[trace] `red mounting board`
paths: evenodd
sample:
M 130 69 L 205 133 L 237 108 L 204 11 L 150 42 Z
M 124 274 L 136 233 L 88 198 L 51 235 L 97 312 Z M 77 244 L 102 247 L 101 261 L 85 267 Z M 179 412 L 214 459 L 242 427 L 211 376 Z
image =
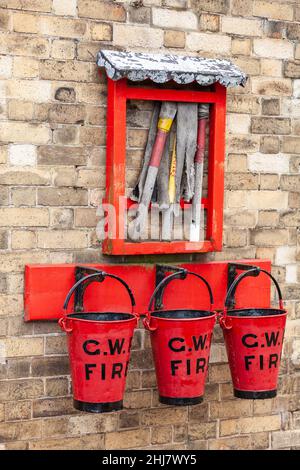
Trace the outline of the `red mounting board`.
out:
M 75 264 L 60 265 L 27 265 L 25 269 L 25 321 L 40 320 L 57 320 L 62 314 L 62 305 L 69 290 L 75 282 Z M 119 276 L 127 282 L 132 290 L 136 300 L 136 312 L 143 313 L 147 310 L 148 303 L 155 287 L 156 271 L 155 265 L 131 265 L 91 264 L 86 266 L 94 267 Z M 130 311 L 130 305 L 129 298 L 123 286 L 114 280 L 107 279 L 102 283 L 93 283 L 87 288 L 84 305 L 86 310 L 93 311 Z M 197 279 L 190 276 L 185 280 L 176 280 L 167 287 L 164 298 L 164 308 L 206 308 L 210 305 L 206 287 Z M 262 274 L 258 277 L 248 277 L 239 285 L 236 295 L 236 307 L 270 307 L 270 281 L 269 277 Z M 227 278 L 228 262 L 212 262 L 203 264 L 195 263 L 187 263 L 178 265 L 203 276 L 210 284 L 213 291 L 216 309 L 220 310 L 223 306 L 227 288 Z M 258 266 L 270 272 L 271 268 L 271 261 L 261 260 L 240 260 L 239 263 Z
M 107 119 L 106 189 L 106 197 L 104 202 L 113 206 L 119 221 L 119 229 L 116 238 L 106 238 L 102 245 L 103 253 L 113 255 L 163 254 L 172 253 L 183 253 L 221 251 L 222 247 L 223 217 L 224 169 L 225 135 L 226 107 L 226 88 L 218 83 L 213 84 L 212 91 L 202 91 L 199 85 L 199 91 L 180 89 L 168 89 L 146 88 L 128 85 L 127 78 L 115 81 L 108 79 Z M 208 196 L 201 201 L 207 212 L 207 223 L 206 236 L 204 242 L 173 241 L 147 241 L 135 242 L 127 241 L 124 236 L 124 209 L 120 201 L 125 195 L 126 149 L 126 104 L 128 99 L 207 103 L 211 103 L 210 112 L 209 155 L 208 172 Z

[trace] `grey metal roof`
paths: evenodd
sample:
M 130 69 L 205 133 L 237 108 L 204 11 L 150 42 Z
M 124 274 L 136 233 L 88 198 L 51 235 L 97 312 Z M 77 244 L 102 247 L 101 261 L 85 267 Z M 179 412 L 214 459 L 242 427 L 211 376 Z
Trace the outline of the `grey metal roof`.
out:
M 97 56 L 97 63 L 99 67 L 105 67 L 108 77 L 115 81 L 125 77 L 133 81 L 140 81 L 149 79 L 156 83 L 163 83 L 172 80 L 180 84 L 187 84 L 195 81 L 204 86 L 217 82 L 227 87 L 237 86 L 240 85 L 244 86 L 247 80 L 246 74 L 228 60 L 218 59 L 211 59 L 192 56 L 186 56 L 166 54 L 160 54 L 136 52 L 126 52 L 110 50 L 101 50 Z

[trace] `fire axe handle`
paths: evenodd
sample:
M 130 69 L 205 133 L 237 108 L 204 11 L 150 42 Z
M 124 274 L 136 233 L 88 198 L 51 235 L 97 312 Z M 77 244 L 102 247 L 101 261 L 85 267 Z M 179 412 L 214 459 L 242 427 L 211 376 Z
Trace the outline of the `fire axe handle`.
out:
M 142 231 L 145 227 L 148 215 L 148 210 L 151 200 L 154 188 L 161 159 L 168 133 L 164 131 L 159 129 L 157 134 L 150 161 L 148 171 L 143 190 L 142 196 L 140 202 L 138 206 L 137 215 L 136 219 L 134 221 L 133 231 L 130 237 L 134 240 L 138 240 L 140 238 Z
M 143 191 L 138 208 L 136 218 L 133 224 L 133 230 L 130 230 L 129 236 L 133 240 L 139 240 L 146 223 L 148 215 L 148 210 L 151 200 L 157 176 L 167 137 L 172 125 L 173 120 L 176 114 L 177 108 L 177 104 L 172 102 L 164 102 L 161 107 L 161 109 L 158 124 L 158 129 L 149 164 L 147 175 L 144 186 Z
M 200 242 L 201 215 L 201 201 L 202 197 L 203 175 L 203 165 L 205 149 L 206 126 L 209 119 L 200 118 L 198 124 L 197 151 L 195 157 L 195 187 L 193 199 L 192 204 L 192 209 L 190 231 L 190 242 Z

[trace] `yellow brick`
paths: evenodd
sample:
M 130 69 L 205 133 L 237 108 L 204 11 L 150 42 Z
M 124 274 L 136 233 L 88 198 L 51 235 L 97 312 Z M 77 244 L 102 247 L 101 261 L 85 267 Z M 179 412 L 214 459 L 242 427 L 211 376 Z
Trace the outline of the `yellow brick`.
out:
M 34 113 L 34 104 L 28 101 L 12 100 L 8 102 L 8 115 L 9 119 L 14 120 L 23 120 L 25 121 L 33 119 Z
M 104 23 L 93 23 L 91 26 L 91 36 L 92 40 L 97 41 L 111 41 L 112 37 L 112 29 L 111 25 Z
M 293 18 L 293 6 L 288 4 L 282 3 L 279 4 L 275 2 L 269 1 L 254 0 L 253 9 L 253 15 L 255 16 L 264 17 L 270 19 L 270 18 L 280 20 L 286 20 L 291 21 Z
M 14 57 L 13 62 L 13 75 L 14 77 L 25 78 L 33 78 L 38 77 L 39 73 L 39 64 L 38 60 L 32 58 L 26 57 L 27 58 L 19 57 Z
M 165 47 L 176 48 L 184 48 L 185 44 L 185 32 L 181 31 L 176 31 L 166 30 L 164 34 L 164 45 Z
M 278 77 L 282 77 L 282 63 L 280 60 L 270 59 L 262 59 L 261 62 L 261 75 L 263 76 Z
M 44 349 L 44 342 L 42 337 L 11 337 L 9 338 L 1 339 L 0 342 L 1 347 L 1 351 L 4 352 L 4 357 L 15 357 L 38 356 L 43 355 Z
M 245 418 L 241 418 L 233 420 L 226 420 L 220 422 L 220 436 L 224 436 L 234 434 L 246 434 L 258 432 L 271 431 L 275 431 L 280 429 L 281 425 L 281 419 L 280 415 L 273 415 L 269 416 L 253 417 Z
M 43 12 L 51 12 L 52 6 L 52 0 L 26 0 L 26 2 L 23 1 L 25 0 L 1 0 L 1 5 L 2 7 L 20 10 L 29 10 Z
M 23 308 L 23 302 L 22 295 L 12 295 L 0 294 L 0 315 L 12 315 L 22 314 Z M 2 354 L 2 349 L 0 349 L 0 357 Z
M 0 35 L 0 54 L 11 54 L 15 56 L 30 56 L 40 58 L 45 58 L 49 57 L 50 44 L 48 39 L 38 37 L 30 35 L 26 35 L 17 33 L 12 33 L 8 35 Z
M 242 55 L 246 55 L 246 56 L 250 55 L 251 51 L 251 43 L 250 39 L 233 39 L 232 42 L 231 50 L 233 54 Z
M 35 247 L 36 243 L 36 236 L 34 232 L 28 231 L 13 231 L 11 237 L 12 250 L 13 249 L 30 249 Z
M 21 252 L 5 252 L 7 253 L 0 252 L 0 256 L 1 270 L 4 273 L 19 272 L 23 273 L 25 264 L 44 263 L 49 263 L 49 257 L 47 253 L 43 251 L 29 251 L 28 250 Z
M 139 447 L 143 448 L 150 444 L 150 429 L 138 429 L 134 430 L 131 430 L 119 432 L 109 433 L 105 434 L 105 449 L 122 449 L 135 448 Z
M 51 138 L 51 132 L 49 128 L 43 125 L 32 124 L 28 123 L 14 122 L 0 122 L 0 132 L 1 138 L 3 142 L 39 144 L 45 144 L 49 142 Z
M 38 33 L 39 27 L 39 18 L 37 15 L 27 14 L 15 13 L 13 16 L 13 27 L 14 31 L 18 32 L 27 33 Z
M 77 39 L 84 36 L 86 31 L 86 23 L 81 20 L 62 18 L 53 17 L 49 16 L 45 16 L 40 18 L 40 29 L 42 34 L 50 36 L 68 37 L 72 38 Z
M 65 40 L 53 40 L 52 45 L 51 52 L 51 56 L 55 59 L 65 60 L 66 59 L 73 59 L 75 56 L 75 43 L 71 41 Z
M 122 21 L 122 22 L 126 20 L 126 12 L 123 6 L 115 4 L 108 2 L 96 0 L 78 0 L 78 13 L 79 17 L 85 17 L 103 20 L 114 21 Z
M 66 249 L 87 248 L 87 235 L 84 231 L 68 230 L 63 231 L 59 231 L 41 232 L 38 233 L 38 247 L 47 249 L 50 248 Z
M 44 208 L 0 208 L 0 226 L 37 226 L 48 226 L 49 222 L 49 216 L 48 209 Z
M 113 42 L 115 46 L 137 47 L 149 49 L 150 48 L 160 48 L 163 43 L 163 30 L 159 29 L 153 29 L 142 27 L 125 25 L 116 23 L 113 26 Z

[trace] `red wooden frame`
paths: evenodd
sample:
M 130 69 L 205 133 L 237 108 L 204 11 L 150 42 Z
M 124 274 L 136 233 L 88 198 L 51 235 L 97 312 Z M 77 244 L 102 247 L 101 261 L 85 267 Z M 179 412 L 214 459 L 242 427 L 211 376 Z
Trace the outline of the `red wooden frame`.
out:
M 130 86 L 126 78 L 118 81 L 114 81 L 108 78 L 107 121 L 106 189 L 105 202 L 114 206 L 119 221 L 116 238 L 106 238 L 102 244 L 103 253 L 111 255 L 123 255 L 156 254 L 221 251 L 222 247 L 223 217 L 224 170 L 225 134 L 226 106 L 226 88 L 218 83 L 214 84 L 212 91 L 199 91 L 180 89 L 164 89 Z M 210 103 L 210 126 L 208 176 L 208 196 L 201 201 L 207 212 L 207 228 L 205 242 L 173 241 L 150 241 L 132 242 L 124 239 L 124 208 L 121 207 L 120 198 L 125 196 L 126 148 L 126 103 L 128 99 L 151 100 Z

